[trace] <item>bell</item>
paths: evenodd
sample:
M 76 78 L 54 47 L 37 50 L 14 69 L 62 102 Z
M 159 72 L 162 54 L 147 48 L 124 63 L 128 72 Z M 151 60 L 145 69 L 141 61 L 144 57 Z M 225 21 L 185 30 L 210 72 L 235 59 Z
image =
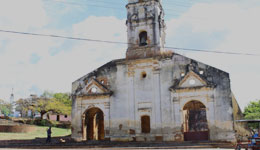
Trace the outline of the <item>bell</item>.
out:
M 141 40 L 141 44 L 142 46 L 147 45 L 145 37 L 142 37 Z
M 139 35 L 140 41 L 140 46 L 144 46 L 147 45 L 147 32 L 143 31 L 145 32 L 141 32 Z

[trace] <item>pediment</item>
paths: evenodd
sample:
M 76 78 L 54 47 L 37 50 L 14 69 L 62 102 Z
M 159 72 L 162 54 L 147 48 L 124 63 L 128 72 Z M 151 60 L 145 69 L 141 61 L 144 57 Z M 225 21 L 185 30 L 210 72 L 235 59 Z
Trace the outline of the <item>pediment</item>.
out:
M 204 76 L 200 75 L 193 71 L 189 71 L 185 76 L 178 80 L 175 80 L 174 85 L 170 87 L 170 90 L 174 90 L 190 89 L 194 88 L 199 89 L 206 87 L 207 88 L 212 88 L 216 87 L 216 84 L 207 80 Z
M 112 91 L 108 89 L 109 88 L 105 85 L 101 83 L 97 80 L 93 78 L 93 79 L 90 80 L 86 86 L 85 89 L 87 95 L 103 95 L 112 94 Z
M 201 78 L 200 75 L 199 75 L 192 71 L 191 71 L 187 73 L 182 80 L 181 79 L 178 85 L 179 88 L 183 88 L 198 87 L 207 86 L 208 84 L 206 83 L 208 82 Z

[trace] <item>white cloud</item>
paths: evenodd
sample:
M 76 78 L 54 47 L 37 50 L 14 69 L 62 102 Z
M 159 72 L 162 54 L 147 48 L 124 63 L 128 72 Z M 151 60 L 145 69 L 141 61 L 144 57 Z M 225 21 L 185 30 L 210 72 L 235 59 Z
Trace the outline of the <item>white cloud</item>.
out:
M 80 23 L 74 25 L 73 27 L 74 35 L 77 36 L 82 36 L 82 35 L 87 38 L 103 40 L 110 40 L 126 42 L 126 33 L 125 20 L 118 20 L 117 18 L 113 17 L 100 17 L 90 16 L 85 20 Z
M 39 86 L 42 89 L 46 89 L 58 92 L 61 91 L 70 91 L 72 82 L 80 77 L 113 59 L 124 57 L 124 54 L 126 50 L 125 46 L 120 46 L 112 44 L 81 41 L 74 43 L 74 46 L 70 48 L 71 50 L 67 51 L 62 51 L 54 56 L 50 56 L 39 62 L 34 69 L 34 75 L 29 78 L 34 84 Z M 118 41 L 118 38 L 124 39 L 126 36 L 124 30 L 124 26 L 122 26 L 122 20 L 117 19 L 113 17 L 89 17 L 81 23 L 74 25 L 73 32 L 78 38 L 79 34 L 85 35 L 89 35 L 89 37 L 94 37 L 91 39 L 101 39 L 105 40 Z M 102 28 L 98 29 L 96 26 L 97 24 L 101 24 Z M 103 28 L 109 28 L 109 32 L 105 31 Z M 95 23 L 96 21 L 96 25 L 93 25 L 93 19 Z M 41 79 L 38 78 L 41 77 Z
M 178 47 L 183 47 L 205 49 L 211 49 L 221 51 L 225 51 L 241 53 L 260 53 L 259 38 L 260 40 L 260 29 L 259 31 L 260 21 L 256 19 L 260 17 L 260 5 L 250 6 L 250 7 L 243 5 L 245 2 L 236 2 L 230 3 L 222 1 L 223 2 L 218 2 L 198 4 L 194 5 L 191 9 L 176 19 L 173 19 L 168 22 L 168 38 L 167 45 L 178 45 Z M 260 95 L 257 89 L 260 82 L 260 69 L 259 71 L 260 65 L 259 57 L 250 56 L 214 54 L 190 52 L 184 54 L 190 57 L 223 70 L 230 72 L 232 89 L 236 97 L 242 108 L 252 100 L 260 99 Z
M 29 28 L 39 28 L 47 24 L 48 20 L 47 16 L 46 16 L 44 8 L 41 0 L 4 0 L 0 1 L 0 18 L 1 22 L 0 23 L 0 27 L 5 27 L 5 29 L 12 29 L 19 30 L 23 31 L 28 29 Z
M 35 91 L 39 91 L 48 90 L 56 92 L 70 92 L 72 82 L 80 77 L 113 59 L 125 57 L 124 56 L 127 46 L 114 44 L 89 42 L 85 41 L 77 41 L 44 37 L 40 37 L 20 35 L 14 35 L 7 33 L 0 35 L 0 38 L 9 40 L 6 45 L 5 52 L 0 55 L 0 61 L 1 75 L 0 82 L 2 86 L 0 86 L 0 93 L 6 93 L 0 95 L 0 98 L 5 99 L 9 98 L 12 86 L 13 88 L 14 86 L 16 99 L 22 97 L 27 97 Z M 73 36 L 78 37 L 80 36 L 86 38 L 107 40 L 110 41 L 125 41 L 126 37 L 126 29 L 124 25 L 124 20 L 120 20 L 114 17 L 88 17 L 83 22 L 73 25 Z M 68 35 L 71 33 L 64 31 L 64 32 L 56 30 L 54 31 L 38 30 L 38 33 L 64 35 Z M 40 57 L 40 61 L 36 64 L 31 64 L 30 60 L 33 54 L 35 54 Z M 51 56 L 51 49 L 57 50 L 59 52 Z M 95 28 L 100 24 L 101 24 L 100 28 Z M 65 47 L 70 44 L 69 48 Z
M 11 88 L 14 87 L 16 92 L 17 91 L 24 93 L 30 89 L 33 84 L 34 80 L 31 80 L 34 78 L 34 74 L 36 70 L 37 66 L 30 63 L 30 59 L 33 53 L 39 55 L 43 59 L 48 57 L 48 49 L 56 45 L 55 40 L 51 40 L 47 38 L 28 37 L 26 36 L 13 35 L 11 38 L 9 34 L 8 42 L 7 42 L 3 53 L 1 53 L 0 58 L 1 77 L 0 80 L 1 85 L 5 85 L 0 88 L 2 94 L 2 90 L 10 91 L 8 93 L 4 92 L 4 99 L 7 99 L 10 94 Z M 38 76 L 38 79 L 41 79 L 41 76 Z M 2 33 L 1 36 L 5 37 Z
M 0 84 L 1 82 L 0 91 L 0 98 L 8 100 L 12 88 L 14 87 L 20 95 L 24 95 L 25 91 L 30 88 L 29 79 L 25 80 L 22 79 L 30 77 L 26 75 L 29 71 L 29 60 L 32 53 L 39 53 L 39 55 L 43 55 L 45 49 L 49 48 L 51 41 L 47 39 L 7 33 L 0 32 L 0 37 L 1 44 L 0 49 L 0 63 L 1 73 Z M 33 30 L 39 30 L 48 23 L 48 17 L 47 17 L 41 0 L 22 0 L 24 1 L 16 0 L 10 0 L 6 1 L 0 1 L 0 29 L 3 30 L 26 31 Z
M 25 97 L 33 93 L 32 89 L 41 90 L 50 90 L 56 92 L 65 92 L 70 91 L 71 86 L 71 82 L 113 59 L 125 57 L 126 45 L 121 45 L 80 41 L 75 41 L 43 37 L 17 35 L 5 33 L 0 33 L 0 66 L 1 70 L 0 87 L 0 99 L 9 99 L 11 88 L 15 87 L 15 94 L 16 98 Z M 232 2 L 221 1 L 204 4 L 196 4 L 178 18 L 167 21 L 167 45 L 172 46 L 195 48 L 201 48 L 230 51 L 252 53 L 259 53 L 260 48 L 258 43 L 260 32 L 259 28 L 260 22 L 256 19 L 260 17 L 260 5 L 246 5 L 245 2 Z M 125 19 L 121 20 L 114 17 L 98 17 L 92 16 L 72 26 L 72 32 L 68 31 L 52 30 L 44 28 L 48 24 L 49 19 L 44 10 L 41 0 L 9 0 L 0 2 L 0 28 L 22 31 L 33 31 L 39 33 L 63 35 L 70 35 L 76 37 L 113 41 L 120 41 L 125 42 L 127 36 L 125 23 Z M 258 86 L 260 83 L 259 74 L 259 57 L 239 56 L 199 53 L 187 53 L 181 52 L 188 56 L 205 63 L 229 72 L 231 76 L 232 88 L 239 102 L 243 107 L 251 100 L 259 98 Z M 33 53 L 40 57 L 38 64 L 31 64 L 30 61 Z M 53 56 L 49 53 L 53 51 L 58 51 Z

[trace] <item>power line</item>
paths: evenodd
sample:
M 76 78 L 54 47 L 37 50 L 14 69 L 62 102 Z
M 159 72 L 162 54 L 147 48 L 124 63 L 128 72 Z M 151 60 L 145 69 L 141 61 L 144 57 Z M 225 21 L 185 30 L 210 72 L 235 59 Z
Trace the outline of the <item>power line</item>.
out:
M 173 49 L 176 50 L 191 51 L 202 52 L 213 53 L 224 54 L 237 55 L 241 55 L 256 56 L 260 56 L 260 54 L 244 53 L 237 53 L 235 52 L 221 51 L 214 50 L 200 49 L 184 48 L 174 47 L 170 47 L 166 46 L 165 48 Z
M 70 5 L 74 5 L 82 7 L 83 6 L 88 6 L 99 7 L 103 8 L 116 9 L 122 9 L 118 7 L 103 6 L 101 5 L 91 4 L 87 4 L 72 2 L 63 1 L 51 0 L 44 0 L 46 1 L 60 3 Z
M 59 3 L 67 5 L 72 5 L 81 7 L 85 6 L 89 6 L 101 8 L 112 9 L 115 11 L 120 11 L 120 12 L 124 10 L 123 8 L 125 7 L 113 7 L 116 5 L 109 5 L 111 6 L 107 5 L 106 6 L 102 5 L 92 4 L 87 3 L 89 4 L 74 2 L 63 1 L 53 0 L 45 0 L 43 1 L 54 2 Z M 176 14 L 168 13 L 166 14 L 169 16 L 177 16 L 175 17 L 181 16 L 177 14 L 179 14 L 183 12 L 184 11 L 179 11 L 172 9 L 167 8 L 163 10 L 165 10 L 165 11 L 169 12 L 173 12 Z M 188 18 L 193 18 L 201 20 L 203 18 L 195 17 L 190 17 Z M 104 1 L 100 1 L 98 2 L 102 2 Z M 116 3 L 115 1 L 114 3 Z M 189 8 L 188 6 L 187 8 Z
M 32 33 L 26 32 L 13 31 L 7 30 L 1 30 L 0 28 L 0 32 L 10 33 L 15 34 L 27 35 L 36 36 L 46 37 L 59 38 L 73 40 L 86 41 L 95 42 L 104 43 L 117 44 L 121 44 L 125 45 L 130 44 L 136 45 L 136 44 L 124 42 L 113 41 L 101 40 L 85 38 L 74 37 L 66 36 L 57 35 L 49 34 Z M 188 48 L 172 47 L 167 46 L 164 48 L 174 50 L 191 51 L 200 52 L 215 53 L 222 54 L 239 55 L 257 56 L 260 56 L 260 54 L 244 53 L 231 52 L 225 51 L 208 50 L 204 49 L 196 49 Z
M 114 7 L 115 5 L 111 5 L 110 6 L 108 5 L 106 4 L 105 6 L 103 5 L 92 4 L 88 3 L 89 4 L 84 3 L 74 2 L 65 1 L 51 0 L 45 0 L 43 1 L 53 2 L 60 3 L 68 5 L 73 5 L 82 6 L 80 7 L 85 6 L 90 6 L 104 8 L 108 8 L 117 10 L 120 9 L 118 10 L 123 10 L 124 7 Z M 166 10 L 175 12 L 179 12 L 181 11 L 177 11 L 172 9 L 163 9 Z M 113 3 L 112 4 L 120 4 L 115 2 Z M 101 2 L 106 3 L 108 2 L 98 1 Z M 117 6 L 122 6 L 121 2 L 120 5 Z M 111 4 L 110 2 L 108 3 Z M 112 8 L 111 6 L 112 6 L 113 6 Z
M 109 2 L 111 1 L 107 2 L 109 1 L 97 0 L 84 0 L 82 1 L 89 2 L 93 2 L 97 3 L 95 2 L 104 3 L 107 5 L 108 4 L 116 4 L 121 5 L 125 5 L 128 3 L 123 2 L 125 3 L 117 2 Z M 164 2 L 163 4 L 178 6 L 188 7 L 190 6 L 184 5 L 178 5 L 181 3 L 176 3 L 172 2 L 174 3 L 170 2 L 172 3 Z
M 73 37 L 65 36 L 56 35 L 48 34 L 46 34 L 33 33 L 25 32 L 13 31 L 5 30 L 0 30 L 0 32 L 10 33 L 17 34 L 27 35 L 36 36 L 47 37 L 60 38 L 64 39 L 77 40 L 84 41 L 99 42 L 107 43 L 120 44 L 126 44 L 128 43 L 121 42 L 109 41 L 103 40 L 99 40 L 84 38 Z

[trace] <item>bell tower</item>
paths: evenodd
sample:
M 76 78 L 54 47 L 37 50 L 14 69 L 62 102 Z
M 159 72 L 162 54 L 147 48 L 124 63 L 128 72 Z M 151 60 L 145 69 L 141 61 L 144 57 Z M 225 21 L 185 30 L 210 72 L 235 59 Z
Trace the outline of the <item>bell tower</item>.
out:
M 128 0 L 128 4 L 126 5 L 127 11 L 127 32 L 128 48 L 126 54 L 126 58 L 131 59 L 146 58 L 155 56 L 159 54 L 161 50 L 163 50 L 165 42 L 165 29 L 166 27 L 164 21 L 164 12 L 161 4 L 163 0 Z

